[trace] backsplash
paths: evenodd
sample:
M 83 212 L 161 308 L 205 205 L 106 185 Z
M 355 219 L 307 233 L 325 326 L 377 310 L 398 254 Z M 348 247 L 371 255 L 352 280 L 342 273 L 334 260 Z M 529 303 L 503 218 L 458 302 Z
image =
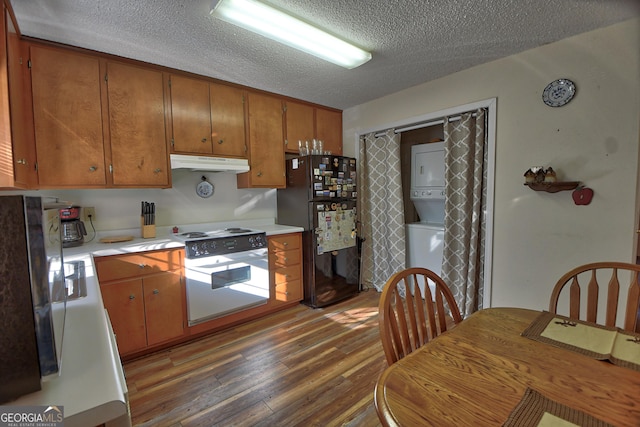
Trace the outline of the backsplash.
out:
M 2 194 L 24 194 L 57 197 L 80 206 L 94 206 L 96 211 L 95 229 L 99 231 L 140 228 L 140 201 L 154 202 L 156 206 L 156 225 L 161 226 L 168 226 L 236 220 L 276 218 L 276 189 L 237 189 L 235 174 L 229 173 L 193 172 L 186 170 L 172 170 L 173 189 L 116 189 L 20 191 L 2 192 Z M 208 181 L 214 185 L 214 194 L 208 198 L 201 198 L 196 193 L 196 185 L 201 181 L 201 176 L 206 176 Z M 86 224 L 88 232 L 91 228 L 91 224 Z

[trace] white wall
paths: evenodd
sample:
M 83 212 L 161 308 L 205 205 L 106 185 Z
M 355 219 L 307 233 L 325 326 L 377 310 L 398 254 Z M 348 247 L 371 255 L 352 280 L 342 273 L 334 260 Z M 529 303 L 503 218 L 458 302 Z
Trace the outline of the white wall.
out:
M 345 155 L 356 155 L 357 135 L 364 131 L 483 99 L 497 97 L 496 162 L 492 306 L 513 306 L 547 310 L 551 288 L 564 272 L 582 263 L 604 260 L 634 261 L 636 250 L 636 211 L 640 124 L 640 18 L 567 39 L 464 71 L 345 110 L 343 116 Z M 589 206 L 576 206 L 569 191 L 554 193 L 534 192 L 523 185 L 523 174 L 530 166 L 553 166 L 561 179 L 581 182 L 594 190 L 595 196 Z M 562 108 L 549 108 L 542 103 L 541 94 L 545 85 L 558 78 L 569 78 L 577 84 L 577 93 L 572 102 Z
M 18 193 L 32 195 L 55 196 L 82 206 L 94 206 L 96 210 L 96 229 L 100 231 L 138 228 L 140 224 L 140 201 L 156 202 L 156 225 L 167 226 L 217 222 L 231 220 L 276 218 L 276 189 L 237 189 L 236 175 L 227 173 L 193 172 L 185 170 L 174 170 L 172 174 L 173 187 L 169 189 L 120 189 L 23 191 Z M 203 199 L 196 195 L 195 188 L 204 174 L 215 187 L 214 194 L 209 198 Z

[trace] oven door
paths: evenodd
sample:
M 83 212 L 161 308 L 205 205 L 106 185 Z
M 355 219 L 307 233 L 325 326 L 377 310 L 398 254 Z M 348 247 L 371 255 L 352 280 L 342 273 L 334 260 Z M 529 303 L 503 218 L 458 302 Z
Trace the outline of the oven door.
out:
M 267 303 L 269 298 L 269 282 L 267 248 L 237 253 L 194 259 L 185 259 L 185 267 L 188 319 L 188 325 L 192 326 L 222 316 Z

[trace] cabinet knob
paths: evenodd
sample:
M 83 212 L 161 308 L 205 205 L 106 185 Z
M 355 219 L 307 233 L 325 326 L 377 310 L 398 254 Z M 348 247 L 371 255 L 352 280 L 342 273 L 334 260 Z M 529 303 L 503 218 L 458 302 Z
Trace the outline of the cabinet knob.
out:
M 154 289 L 153 292 L 153 294 L 157 295 L 158 293 L 159 295 L 159 290 L 158 289 Z
M 132 293 L 129 297 L 130 300 L 134 300 L 135 299 L 135 295 L 133 294 Z
M 262 171 L 259 171 L 257 174 L 258 177 L 261 177 L 262 175 Z
M 285 263 L 289 260 L 288 259 L 287 257 L 284 257 L 283 260 Z
M 144 268 L 146 267 L 146 264 L 139 264 L 139 268 L 143 269 Z
M 207 143 L 207 138 L 202 138 L 201 142 L 205 143 L 206 141 Z
M 156 168 L 154 171 L 155 174 L 157 174 L 161 172 L 163 170 L 160 168 Z
M 89 166 L 89 171 L 91 172 L 95 172 L 97 169 L 97 167 L 95 166 L 91 166 L 90 168 Z
M 284 247 L 288 246 L 288 242 L 283 242 L 283 246 L 286 246 Z
M 223 144 L 224 142 L 223 138 L 222 140 L 221 138 L 219 141 L 218 139 L 218 144 Z
M 16 161 L 17 164 L 27 165 L 27 163 L 26 159 L 22 158 Z

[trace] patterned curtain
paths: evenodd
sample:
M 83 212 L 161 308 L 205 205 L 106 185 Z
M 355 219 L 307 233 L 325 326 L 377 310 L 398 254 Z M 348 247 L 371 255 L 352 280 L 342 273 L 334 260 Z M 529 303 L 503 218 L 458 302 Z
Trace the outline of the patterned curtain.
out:
M 445 234 L 443 248 L 442 277 L 452 288 L 456 301 L 464 318 L 482 307 L 484 268 L 484 245 L 486 201 L 487 159 L 485 122 L 486 110 L 479 110 L 462 114 L 460 120 L 451 122 L 446 118 L 444 123 L 446 188 L 445 199 Z
M 403 200 L 401 178 L 400 137 L 391 128 L 378 137 L 371 133 L 360 137 L 358 175 L 358 216 L 360 227 L 360 234 L 363 239 L 361 256 L 362 258 L 361 281 L 364 287 L 374 287 L 380 292 L 389 277 L 396 272 L 405 268 L 405 236 Z

